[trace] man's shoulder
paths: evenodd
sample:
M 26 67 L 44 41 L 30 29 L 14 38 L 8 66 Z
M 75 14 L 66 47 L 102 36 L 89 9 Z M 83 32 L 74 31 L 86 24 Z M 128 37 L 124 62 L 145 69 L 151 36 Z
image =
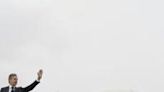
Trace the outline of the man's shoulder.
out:
M 4 86 L 6 87 L 2 87 L 1 89 L 5 89 L 10 87 L 8 86 Z
M 15 87 L 18 89 L 22 89 L 21 85 L 20 87 Z
M 19 90 L 23 90 L 23 88 L 21 87 L 16 87 L 17 92 Z
M 7 87 L 2 87 L 0 90 L 0 92 L 4 92 L 9 89 L 9 86 L 5 86 Z

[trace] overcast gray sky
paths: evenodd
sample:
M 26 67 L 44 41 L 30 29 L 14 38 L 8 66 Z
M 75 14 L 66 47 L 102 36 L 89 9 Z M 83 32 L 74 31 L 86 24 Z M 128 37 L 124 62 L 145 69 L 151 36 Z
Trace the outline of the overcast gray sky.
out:
M 164 80 L 164 62 L 164 47 L 164 23 L 163 0 L 0 0 L 0 76 L 0 87 L 8 85 L 7 80 L 8 74 L 14 72 L 18 73 L 19 81 L 18 86 L 26 86 L 36 79 L 36 73 L 41 67 L 44 71 L 44 76 L 41 82 L 33 92 L 108 92 L 163 92 Z

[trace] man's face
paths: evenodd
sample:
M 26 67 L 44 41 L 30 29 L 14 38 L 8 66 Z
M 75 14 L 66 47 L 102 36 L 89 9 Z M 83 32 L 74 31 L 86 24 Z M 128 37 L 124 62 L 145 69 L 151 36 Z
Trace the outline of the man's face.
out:
M 12 86 L 16 86 L 17 84 L 18 79 L 17 76 L 12 76 L 9 80 L 9 84 Z

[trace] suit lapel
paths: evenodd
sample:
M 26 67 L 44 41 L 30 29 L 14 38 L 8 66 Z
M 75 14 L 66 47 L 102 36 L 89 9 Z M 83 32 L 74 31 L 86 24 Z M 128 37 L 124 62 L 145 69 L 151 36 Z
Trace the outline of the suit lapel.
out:
M 16 92 L 18 92 L 18 88 L 16 86 L 15 91 Z

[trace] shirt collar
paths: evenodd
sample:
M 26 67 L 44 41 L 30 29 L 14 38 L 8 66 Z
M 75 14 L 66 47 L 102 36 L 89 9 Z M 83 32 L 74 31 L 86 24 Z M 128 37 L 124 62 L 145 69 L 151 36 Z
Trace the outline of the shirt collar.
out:
M 11 90 L 13 86 L 9 85 L 9 87 Z M 15 86 L 14 87 L 15 89 Z

